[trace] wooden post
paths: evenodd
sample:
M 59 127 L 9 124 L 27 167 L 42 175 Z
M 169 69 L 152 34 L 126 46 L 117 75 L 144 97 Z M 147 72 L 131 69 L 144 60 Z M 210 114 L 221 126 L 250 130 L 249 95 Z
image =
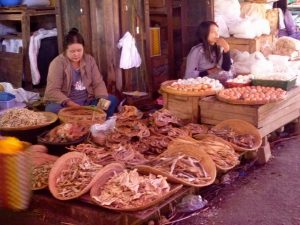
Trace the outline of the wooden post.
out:
M 257 156 L 257 161 L 259 164 L 263 164 L 267 163 L 270 159 L 272 155 L 271 152 L 270 144 L 269 144 L 267 136 L 263 137 L 263 139 L 262 146 L 258 149 Z

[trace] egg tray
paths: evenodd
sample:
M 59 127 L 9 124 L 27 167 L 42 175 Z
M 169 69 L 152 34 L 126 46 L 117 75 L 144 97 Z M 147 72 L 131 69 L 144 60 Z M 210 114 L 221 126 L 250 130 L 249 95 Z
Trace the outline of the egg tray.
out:
M 271 80 L 257 79 L 253 79 L 252 81 L 252 85 L 255 86 L 262 86 L 271 87 L 280 88 L 287 91 L 291 90 L 292 88 L 296 86 L 296 82 L 297 78 L 296 77 L 294 78 L 286 81 L 276 80 Z

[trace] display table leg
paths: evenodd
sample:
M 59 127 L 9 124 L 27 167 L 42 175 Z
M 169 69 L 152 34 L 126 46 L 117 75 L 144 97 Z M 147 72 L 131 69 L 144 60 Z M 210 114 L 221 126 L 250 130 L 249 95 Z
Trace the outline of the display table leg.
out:
M 270 144 L 269 144 L 267 136 L 263 137 L 263 139 L 262 146 L 258 149 L 257 154 L 257 161 L 259 164 L 263 164 L 267 163 L 270 159 L 272 155 L 271 152 Z

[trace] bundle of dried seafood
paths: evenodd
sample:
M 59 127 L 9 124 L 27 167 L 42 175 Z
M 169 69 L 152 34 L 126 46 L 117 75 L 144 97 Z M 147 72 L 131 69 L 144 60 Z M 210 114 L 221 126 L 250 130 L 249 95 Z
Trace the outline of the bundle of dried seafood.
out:
M 188 130 L 187 132 L 186 130 L 174 127 L 175 128 L 171 128 L 168 133 L 168 136 L 174 138 L 180 137 L 183 136 L 189 136 Z
M 109 147 L 113 144 L 126 143 L 128 143 L 130 141 L 130 137 L 127 136 L 116 131 L 114 131 L 112 132 L 108 134 L 107 133 L 106 140 L 106 146 Z
M 182 129 L 188 132 L 190 136 L 193 136 L 199 134 L 204 134 L 208 132 L 208 127 L 204 125 L 192 123 L 190 123 L 181 128 Z
M 68 147 L 67 149 L 71 151 L 75 151 L 84 153 L 89 157 L 92 162 L 96 164 L 102 165 L 104 166 L 116 161 L 113 157 L 111 153 L 112 152 L 107 151 L 104 147 L 97 147 L 91 144 L 78 144 L 80 145 Z
M 171 156 L 164 156 L 151 162 L 149 165 L 154 167 L 175 177 L 186 181 L 195 184 L 202 184 L 206 183 L 211 180 L 211 178 L 206 171 L 201 163 L 196 159 L 190 156 L 188 156 L 182 153 L 178 153 L 177 155 Z
M 6 128 L 19 127 L 23 127 L 34 126 L 46 123 L 47 122 L 47 118 L 41 113 L 35 112 L 24 108 L 24 109 L 15 108 L 7 111 L 0 117 L 0 127 Z
M 155 125 L 159 127 L 165 126 L 169 124 L 172 124 L 181 125 L 181 121 L 168 110 L 166 109 L 163 109 L 159 110 L 154 113 L 153 113 L 151 117 Z
M 169 125 L 159 127 L 155 125 L 150 126 L 149 128 L 152 134 L 157 135 L 155 134 L 162 135 L 168 135 L 168 133 L 173 127 L 173 126 L 169 124 Z
M 92 163 L 90 159 L 86 156 L 81 159 L 79 158 L 72 158 L 66 161 L 64 167 L 61 171 L 55 182 L 56 187 L 59 198 L 71 198 L 78 195 L 84 188 L 88 186 L 97 173 L 103 166 Z
M 117 120 L 126 120 L 124 121 L 140 119 L 143 115 L 143 113 L 139 111 L 136 107 L 132 106 L 131 106 L 126 105 L 122 106 L 120 111 L 117 115 Z
M 144 151 L 144 154 L 149 155 L 157 155 L 162 153 L 168 146 L 172 139 L 170 137 L 162 135 L 153 135 L 149 137 L 142 139 L 141 142 L 145 144 L 147 146 L 149 146 L 148 151 Z
M 159 176 L 161 175 L 156 176 L 152 174 L 147 176 L 139 174 L 136 169 L 131 171 L 125 171 L 115 176 L 108 181 L 102 188 L 102 190 L 99 196 L 92 196 L 93 199 L 99 203 L 104 206 L 108 206 L 120 209 L 133 208 L 140 207 L 161 197 L 170 191 L 170 186 L 165 177 Z
M 229 127 L 222 128 L 222 129 L 213 127 L 209 132 L 210 133 L 222 138 L 227 141 L 237 145 L 238 146 L 246 148 L 253 148 L 255 145 L 255 136 L 254 136 L 250 134 L 239 134 Z
M 42 189 L 48 186 L 48 179 L 50 171 L 54 163 L 50 161 L 40 165 L 36 166 L 32 169 L 32 190 L 37 190 Z
M 198 143 L 201 145 L 206 147 L 202 148 L 208 153 L 213 160 L 217 166 L 217 167 L 226 169 L 227 168 L 231 168 L 239 164 L 239 156 L 234 150 L 231 146 L 221 142 L 208 137 L 208 138 L 203 139 Z
M 118 122 L 115 129 L 116 129 L 117 132 L 128 137 L 137 137 L 141 138 L 148 137 L 150 136 L 150 132 L 146 125 L 138 121 L 127 121 L 125 122 Z

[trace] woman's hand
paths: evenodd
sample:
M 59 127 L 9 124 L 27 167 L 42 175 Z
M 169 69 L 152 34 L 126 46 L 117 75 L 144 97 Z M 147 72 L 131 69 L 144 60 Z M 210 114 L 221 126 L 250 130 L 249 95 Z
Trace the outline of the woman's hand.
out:
M 223 48 L 225 53 L 229 51 L 230 49 L 230 47 L 226 40 L 222 38 L 219 38 L 216 43 L 217 45 Z

